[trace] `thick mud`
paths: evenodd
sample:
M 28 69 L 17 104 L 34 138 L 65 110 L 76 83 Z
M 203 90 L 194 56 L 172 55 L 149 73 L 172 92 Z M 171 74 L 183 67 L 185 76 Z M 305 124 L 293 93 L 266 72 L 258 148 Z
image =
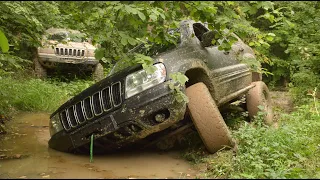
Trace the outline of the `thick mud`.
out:
M 48 128 L 49 114 L 41 113 L 23 113 L 18 115 L 7 124 L 10 129 L 8 134 L 2 136 L 0 140 L 0 179 L 11 178 L 195 178 L 196 170 L 186 161 L 180 158 L 180 151 L 171 151 L 167 152 L 151 150 L 116 153 L 100 156 L 96 155 L 93 157 L 94 163 L 89 163 L 89 155 L 77 155 L 60 152 L 49 148 L 48 141 L 50 137 Z

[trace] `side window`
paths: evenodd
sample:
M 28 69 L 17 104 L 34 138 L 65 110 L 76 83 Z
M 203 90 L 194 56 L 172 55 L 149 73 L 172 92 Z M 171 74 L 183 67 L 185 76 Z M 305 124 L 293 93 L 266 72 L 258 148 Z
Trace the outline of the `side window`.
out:
M 194 23 L 193 26 L 194 32 L 196 37 L 201 41 L 203 41 L 203 34 L 209 31 L 203 24 L 199 23 Z
M 214 38 L 214 32 L 205 27 L 203 24 L 199 23 L 194 23 L 193 26 L 194 31 L 195 35 L 199 40 L 201 44 L 202 47 L 207 47 L 212 46 L 212 41 Z

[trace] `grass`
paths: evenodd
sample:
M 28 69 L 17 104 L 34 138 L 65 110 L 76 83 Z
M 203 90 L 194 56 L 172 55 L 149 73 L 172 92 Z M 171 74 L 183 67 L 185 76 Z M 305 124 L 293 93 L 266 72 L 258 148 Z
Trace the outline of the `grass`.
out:
M 83 90 L 93 84 L 93 81 L 83 80 L 76 80 L 69 82 L 63 82 L 58 79 L 53 80 L 51 79 L 46 80 L 27 78 L 19 79 L 8 76 L 6 77 L 1 77 L 0 82 L 0 115 L 10 116 L 18 111 L 38 111 L 53 112 L 61 105 L 70 98 Z
M 278 128 L 266 127 L 262 122 L 261 114 L 256 118 L 255 122 L 250 124 L 245 121 L 239 121 L 239 117 L 244 118 L 240 115 L 226 118 L 232 118 L 236 121 L 241 122 L 232 131 L 233 136 L 237 141 L 238 146 L 236 151 L 222 151 L 212 155 L 208 154 L 202 146 L 197 146 L 190 149 L 184 154 L 185 158 L 198 165 L 205 165 L 206 169 L 201 172 L 198 176 L 200 178 L 320 178 L 320 117 L 315 111 L 315 104 L 311 101 L 305 105 L 300 105 L 295 111 L 290 114 L 281 113 L 278 121 L 279 125 Z

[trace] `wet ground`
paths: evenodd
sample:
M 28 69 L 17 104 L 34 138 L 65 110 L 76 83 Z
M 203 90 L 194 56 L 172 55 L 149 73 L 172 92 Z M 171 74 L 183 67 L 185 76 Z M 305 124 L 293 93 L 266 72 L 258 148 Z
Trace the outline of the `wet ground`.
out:
M 49 132 L 48 128 L 49 114 L 43 113 L 23 113 L 18 115 L 13 119 L 7 123 L 7 127 L 10 127 L 9 133 L 3 136 L 0 142 L 0 179 L 11 178 L 195 178 L 196 170 L 186 161 L 181 158 L 179 151 L 171 151 L 167 152 L 151 150 L 147 151 L 135 151 L 123 153 L 117 153 L 100 156 L 93 156 L 94 163 L 89 163 L 89 155 L 77 155 L 60 152 L 48 148 Z

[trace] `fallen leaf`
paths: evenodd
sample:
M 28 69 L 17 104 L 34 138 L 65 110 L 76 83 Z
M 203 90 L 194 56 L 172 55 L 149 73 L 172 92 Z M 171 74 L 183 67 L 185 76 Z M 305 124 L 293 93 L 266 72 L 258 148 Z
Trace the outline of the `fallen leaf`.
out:
M 49 175 L 44 175 L 46 176 L 42 176 L 42 178 L 49 178 L 51 176 Z
M 15 156 L 16 158 L 20 158 L 21 156 L 21 154 L 16 154 Z
M 185 176 L 190 177 L 190 174 L 188 174 Z

